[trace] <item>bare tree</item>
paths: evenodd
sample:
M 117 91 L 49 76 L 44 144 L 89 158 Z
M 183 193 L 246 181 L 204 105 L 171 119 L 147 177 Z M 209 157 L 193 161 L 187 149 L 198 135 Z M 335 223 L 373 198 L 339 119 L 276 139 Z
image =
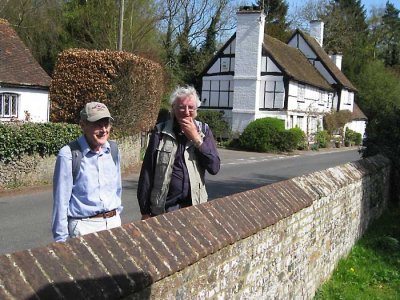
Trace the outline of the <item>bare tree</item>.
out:
M 307 0 L 302 6 L 298 6 L 294 8 L 292 13 L 289 15 L 288 19 L 293 29 L 298 28 L 307 31 L 309 30 L 310 21 L 315 20 L 319 20 L 323 16 L 327 14 L 327 8 L 330 0 Z
M 161 24 L 162 29 L 165 33 L 163 40 L 163 44 L 167 54 L 167 64 L 170 65 L 176 63 L 176 55 L 180 52 L 188 51 L 191 47 L 197 49 L 204 44 L 207 34 L 208 28 L 212 25 L 220 37 L 234 28 L 232 15 L 234 11 L 233 1 L 225 0 L 202 0 L 198 1 L 188 0 L 167 0 L 159 2 L 163 17 Z M 215 15 L 218 15 L 218 22 L 215 22 Z

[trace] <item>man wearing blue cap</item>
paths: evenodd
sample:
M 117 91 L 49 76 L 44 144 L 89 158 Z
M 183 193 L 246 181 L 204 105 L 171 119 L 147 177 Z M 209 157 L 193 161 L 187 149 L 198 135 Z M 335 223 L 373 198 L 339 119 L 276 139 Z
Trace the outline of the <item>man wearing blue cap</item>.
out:
M 108 109 L 104 104 L 97 102 L 89 102 L 80 112 L 80 123 L 83 133 L 77 140 L 65 146 L 59 151 L 56 162 L 53 180 L 53 197 L 52 232 L 55 241 L 63 242 L 69 237 L 78 236 L 102 230 L 110 229 L 121 225 L 120 213 L 122 210 L 121 201 L 122 185 L 121 187 L 120 154 L 114 142 L 108 140 L 111 128 L 111 122 L 112 118 Z

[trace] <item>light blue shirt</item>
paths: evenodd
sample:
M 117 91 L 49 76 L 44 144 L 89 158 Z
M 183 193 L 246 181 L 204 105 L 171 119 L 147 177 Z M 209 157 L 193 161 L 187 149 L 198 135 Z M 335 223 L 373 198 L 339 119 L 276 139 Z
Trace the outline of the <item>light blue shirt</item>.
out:
M 115 209 L 121 212 L 123 208 L 121 205 L 121 197 L 122 191 L 120 165 L 120 153 L 115 163 L 112 157 L 109 143 L 104 144 L 98 153 L 92 151 L 89 146 L 83 134 L 78 140 L 81 149 L 83 149 L 80 170 L 73 185 L 72 164 L 72 155 L 70 147 L 66 145 L 59 151 L 56 162 L 53 180 L 53 199 L 52 228 L 53 236 L 55 241 L 64 241 L 69 237 L 68 228 L 68 218 L 84 218 Z

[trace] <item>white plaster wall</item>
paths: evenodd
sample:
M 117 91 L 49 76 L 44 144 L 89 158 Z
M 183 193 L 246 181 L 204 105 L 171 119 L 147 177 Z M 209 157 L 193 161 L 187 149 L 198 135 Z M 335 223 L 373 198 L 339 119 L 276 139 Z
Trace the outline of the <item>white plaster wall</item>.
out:
M 319 105 L 319 89 L 315 88 L 305 85 L 305 97 L 304 102 L 297 101 L 298 95 L 298 83 L 290 80 L 289 85 L 288 108 L 288 110 L 293 110 L 302 111 L 310 113 L 310 112 L 321 113 L 330 112 L 332 104 L 328 100 L 328 92 L 324 91 L 323 96 L 325 100 L 324 105 Z
M 314 59 L 317 57 L 315 53 L 314 52 L 300 35 L 298 35 L 299 39 L 299 43 L 298 47 L 301 52 L 308 58 L 310 58 Z M 296 36 L 287 44 L 292 47 L 297 48 L 297 36 Z
M 341 98 L 339 110 L 348 110 L 353 111 L 354 97 L 354 93 L 345 89 L 342 89 L 341 94 Z M 349 93 L 351 98 L 350 101 L 350 102 L 346 99 L 349 97 Z
M 346 127 L 348 127 L 350 129 L 359 133 L 360 133 L 363 137 L 365 132 L 366 126 L 366 121 L 360 120 L 355 120 L 351 122 L 347 124 L 346 123 Z
M 24 121 L 25 117 L 25 111 L 29 111 L 31 119 L 30 121 L 35 122 L 49 122 L 49 98 L 47 90 L 32 89 L 24 88 L 0 88 L 0 93 L 5 92 L 10 93 L 14 93 L 20 95 L 19 99 L 18 108 L 18 120 Z M 9 119 L 4 119 L 1 121 L 6 121 Z

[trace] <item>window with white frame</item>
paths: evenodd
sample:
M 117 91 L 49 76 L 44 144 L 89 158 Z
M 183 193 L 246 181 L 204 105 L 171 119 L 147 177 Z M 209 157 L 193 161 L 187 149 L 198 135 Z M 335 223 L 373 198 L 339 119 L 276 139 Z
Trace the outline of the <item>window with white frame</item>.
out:
M 298 87 L 298 94 L 297 101 L 300 102 L 304 102 L 305 100 L 305 86 L 301 84 L 299 84 Z
M 233 82 L 230 80 L 203 80 L 202 95 L 202 107 L 217 107 L 221 108 L 232 107 L 233 101 Z
M 297 127 L 298 127 L 303 130 L 304 130 L 303 123 L 304 121 L 304 117 L 302 116 L 297 116 Z
M 350 91 L 349 90 L 348 95 L 347 104 L 351 105 L 353 103 L 354 97 L 354 93 Z
M 7 118 L 18 117 L 18 98 L 19 98 L 18 94 L 10 93 L 0 93 L 0 117 Z
M 321 90 L 319 90 L 318 100 L 318 104 L 322 106 L 325 104 L 326 96 L 326 94 Z
M 263 86 L 261 95 L 265 95 L 264 96 L 261 100 L 260 107 L 262 109 L 282 109 L 284 106 L 284 85 L 282 81 L 265 81 Z

